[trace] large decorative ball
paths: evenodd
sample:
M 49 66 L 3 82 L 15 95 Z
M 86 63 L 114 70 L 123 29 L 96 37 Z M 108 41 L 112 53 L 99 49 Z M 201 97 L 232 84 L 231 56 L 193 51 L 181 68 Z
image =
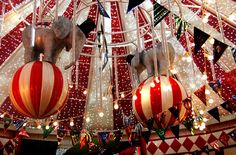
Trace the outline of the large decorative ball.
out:
M 184 106 L 181 102 L 183 100 L 187 98 L 187 94 L 185 90 L 181 84 L 176 80 L 174 78 L 163 76 L 158 77 L 159 80 L 154 79 L 154 77 L 151 77 L 147 79 L 140 83 L 135 92 L 136 98 L 133 102 L 133 110 L 136 117 L 136 118 L 146 126 L 147 126 L 147 121 L 152 118 L 154 119 L 154 125 L 153 123 L 154 128 L 161 128 L 159 127 L 167 128 L 168 126 L 175 125 L 183 120 L 186 116 L 186 110 Z M 172 107 L 176 107 L 176 109 L 179 109 L 179 121 L 168 109 Z
M 42 119 L 50 116 L 56 113 L 61 110 L 65 103 L 68 96 L 68 85 L 61 72 L 55 65 L 47 62 L 35 61 L 26 64 L 19 68 L 15 73 L 11 81 L 9 91 L 11 100 L 13 104 L 17 111 L 18 111 L 25 116 L 38 119 Z

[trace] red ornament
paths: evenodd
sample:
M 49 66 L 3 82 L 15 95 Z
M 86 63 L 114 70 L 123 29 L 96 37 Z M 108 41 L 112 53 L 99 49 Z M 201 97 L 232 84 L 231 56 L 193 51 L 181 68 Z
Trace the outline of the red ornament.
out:
M 10 84 L 10 98 L 14 106 L 19 112 L 25 116 L 33 118 L 42 119 L 50 116 L 56 113 L 61 110 L 65 103 L 68 95 L 68 86 L 67 82 L 63 77 L 61 71 L 53 64 L 46 62 L 34 61 L 36 62 L 31 62 L 19 68 L 14 75 Z
M 143 81 L 138 87 L 136 91 L 136 94 L 137 98 L 133 103 L 133 110 L 135 115 L 137 119 L 145 125 L 145 121 L 146 123 L 148 119 L 154 118 L 154 128 L 160 127 L 161 126 L 166 128 L 167 127 L 172 125 L 176 125 L 178 123 L 183 121 L 186 116 L 186 110 L 181 101 L 187 98 L 187 94 L 185 90 L 180 83 L 176 80 L 170 77 L 161 76 L 157 78 L 159 79 L 158 83 L 153 77 L 151 77 Z M 179 111 L 179 122 L 168 109 L 173 106 L 178 107 Z M 163 116 L 162 118 L 156 119 L 159 116 Z

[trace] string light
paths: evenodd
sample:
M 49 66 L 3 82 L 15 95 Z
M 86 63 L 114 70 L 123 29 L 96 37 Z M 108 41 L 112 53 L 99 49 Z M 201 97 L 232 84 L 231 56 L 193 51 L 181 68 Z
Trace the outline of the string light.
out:
M 170 70 L 172 74 L 176 74 L 177 72 L 178 71 L 174 68 Z
M 207 75 L 205 74 L 204 73 L 201 79 L 203 80 L 207 80 Z
M 204 113 L 203 109 L 202 111 L 201 109 L 199 112 L 200 115 L 203 115 Z
M 88 116 L 86 119 L 86 122 L 90 122 L 90 118 Z
M 161 81 L 157 78 L 159 77 L 155 77 L 156 84 L 157 83 L 159 83 Z
M 192 57 L 190 56 L 189 55 L 186 59 L 187 62 L 191 62 L 192 61 Z
M 87 90 L 84 90 L 83 94 L 86 95 L 87 94 Z
M 155 87 L 155 83 L 153 82 L 152 81 L 150 85 L 152 88 Z
M 234 14 L 229 15 L 228 19 L 231 21 L 234 21 L 232 22 L 236 21 L 236 14 L 232 13 Z
M 205 94 L 208 95 L 210 94 L 210 91 L 207 89 L 205 89 Z
M 41 129 L 41 125 L 39 123 L 37 126 L 37 129 Z
M 74 126 L 74 122 L 72 117 L 70 120 L 70 126 Z
M 48 126 L 50 125 L 46 125 L 45 129 L 48 130 L 49 130 L 50 127 Z
M 69 84 L 69 88 L 73 88 L 73 84 Z
M 119 107 L 118 103 L 115 103 L 114 105 L 114 109 L 117 110 Z
M 137 100 L 137 96 L 135 95 L 134 94 L 132 98 L 134 101 Z
M 58 126 L 58 122 L 56 120 L 54 123 L 53 121 L 53 126 Z
M 6 113 L 4 113 L 0 115 L 0 118 L 4 118 L 5 114 Z
M 123 91 L 121 94 L 121 98 L 124 98 L 125 96 Z
M 209 61 L 213 60 L 214 56 L 213 58 L 213 55 L 207 55 L 208 60 L 211 60 Z
M 214 101 L 213 99 L 209 99 L 208 101 L 211 105 Z
M 99 112 L 99 117 L 103 117 L 104 115 L 104 113 L 103 112 Z
M 213 45 L 215 41 L 215 39 L 214 38 L 210 38 L 209 40 L 210 44 L 212 44 Z

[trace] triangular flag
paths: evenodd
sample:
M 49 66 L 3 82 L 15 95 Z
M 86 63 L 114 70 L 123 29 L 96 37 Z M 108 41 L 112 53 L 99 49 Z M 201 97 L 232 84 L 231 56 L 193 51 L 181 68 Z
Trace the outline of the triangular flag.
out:
M 128 13 L 136 7 L 145 1 L 146 0 L 129 0 L 127 11 L 127 13 Z
M 9 140 L 4 146 L 5 151 L 9 154 L 13 153 L 13 152 L 15 148 L 11 140 Z
M 22 128 L 18 134 L 18 136 L 23 137 L 30 137 L 27 132 L 26 132 L 24 128 Z
M 147 124 L 146 122 L 148 130 L 152 130 L 153 128 L 154 119 L 153 118 L 149 118 L 151 119 L 147 120 Z
M 12 119 L 7 117 L 5 117 L 3 118 L 4 126 L 4 130 L 8 130 L 7 129 L 10 125 L 12 121 Z
M 178 140 L 179 138 L 179 123 L 178 125 L 172 126 L 170 128 L 172 132 Z
M 197 53 L 201 48 L 201 47 L 206 41 L 209 37 L 209 34 L 206 33 L 195 27 L 194 28 L 194 41 L 195 45 L 194 49 L 194 53 L 197 54 Z
M 110 135 L 110 132 L 98 132 L 98 136 L 104 146 L 105 145 L 108 143 Z
M 141 137 L 142 129 L 143 127 L 141 123 L 137 123 L 135 126 L 134 132 L 135 131 L 139 137 L 140 135 Z
M 55 129 L 51 126 L 50 125 L 48 129 L 46 129 L 46 126 L 44 126 L 42 127 L 43 133 L 43 138 L 47 138 L 48 136 L 48 135 Z
M 186 98 L 186 99 L 182 101 L 184 105 L 184 106 L 187 110 L 191 110 L 192 108 L 192 102 L 190 101 L 192 101 L 191 97 L 190 97 Z
M 207 112 L 214 117 L 214 118 L 220 122 L 219 112 L 217 107 L 216 107 L 212 109 Z
M 210 150 L 209 149 L 208 145 L 207 145 L 202 148 L 201 149 L 202 151 L 209 155 Z
M 114 136 L 114 139 L 116 143 L 119 143 L 122 137 L 123 133 L 122 134 L 121 130 L 118 130 L 113 132 Z
M 151 131 L 142 131 L 141 137 L 143 137 L 146 143 L 148 143 L 151 135 Z
M 154 2 L 154 12 L 153 10 L 154 16 L 153 14 L 154 18 L 154 27 L 165 17 L 170 13 L 170 11 L 164 7 L 160 5 L 160 4 L 155 1 Z
M 203 102 L 206 106 L 206 100 L 205 89 L 205 85 L 203 86 L 193 93 Z
M 164 129 L 157 128 L 156 131 L 156 132 L 160 138 L 160 139 L 164 141 L 165 139 L 165 134 L 166 130 Z
M 101 15 L 105 17 L 110 18 L 110 17 L 103 6 L 102 5 L 99 0 L 97 0 L 98 5 L 100 12 Z
M 181 35 L 183 22 L 182 21 L 181 19 L 179 26 L 177 30 L 176 36 L 177 40 L 179 40 Z
M 25 122 L 24 120 L 18 120 L 20 119 L 16 120 L 13 122 L 13 123 L 16 128 L 16 131 L 19 131 L 21 127 L 22 129 L 23 125 Z
M 214 55 L 213 63 L 215 64 L 220 58 L 228 46 L 228 45 L 225 44 L 215 39 L 213 46 L 213 57 Z
M 58 128 L 57 131 L 57 136 L 58 144 L 59 146 L 66 135 L 66 130 L 62 128 Z
M 220 105 L 223 107 L 223 108 L 232 114 L 233 111 L 232 110 L 231 104 L 229 100 L 226 101 Z
M 236 64 L 236 48 L 231 48 L 231 51 L 235 62 Z
M 72 144 L 73 146 L 77 144 L 80 140 L 79 134 L 77 130 L 72 130 L 70 133 L 72 141 Z
M 221 94 L 222 88 L 222 84 L 221 80 L 218 80 L 210 82 L 208 84 L 219 96 Z
M 173 106 L 168 109 L 173 115 L 174 117 L 178 119 L 179 115 L 179 111 L 178 104 L 177 106 Z

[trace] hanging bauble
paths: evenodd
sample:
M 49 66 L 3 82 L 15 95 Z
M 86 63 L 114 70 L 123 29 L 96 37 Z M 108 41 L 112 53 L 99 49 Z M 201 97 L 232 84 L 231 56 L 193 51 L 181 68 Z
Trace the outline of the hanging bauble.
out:
M 153 118 L 154 120 L 153 128 L 160 128 L 161 125 L 164 129 L 172 125 L 175 125 L 183 121 L 183 120 L 186 116 L 186 110 L 184 106 L 181 102 L 183 100 L 187 98 L 187 94 L 185 90 L 181 84 L 176 80 L 170 77 L 162 76 L 158 77 L 159 80 L 154 80 L 153 76 L 149 78 L 140 83 L 135 92 L 136 98 L 133 102 L 133 110 L 135 115 L 137 119 L 145 125 L 147 126 L 146 124 L 147 120 Z M 170 108 L 174 106 L 179 110 L 179 121 L 168 109 Z M 160 118 L 161 120 L 157 120 L 159 115 L 159 119 Z M 164 116 L 162 120 L 161 118 L 162 116 Z M 164 115 L 160 115 L 161 114 L 165 114 Z
M 61 110 L 65 103 L 68 96 L 68 86 L 67 82 L 64 78 L 60 70 L 53 64 L 47 62 L 35 61 L 26 64 L 19 68 L 15 73 L 11 81 L 9 91 L 11 100 L 13 104 L 17 111 L 18 111 L 25 116 L 29 117 L 34 118 L 40 119 L 48 117 L 56 113 Z

